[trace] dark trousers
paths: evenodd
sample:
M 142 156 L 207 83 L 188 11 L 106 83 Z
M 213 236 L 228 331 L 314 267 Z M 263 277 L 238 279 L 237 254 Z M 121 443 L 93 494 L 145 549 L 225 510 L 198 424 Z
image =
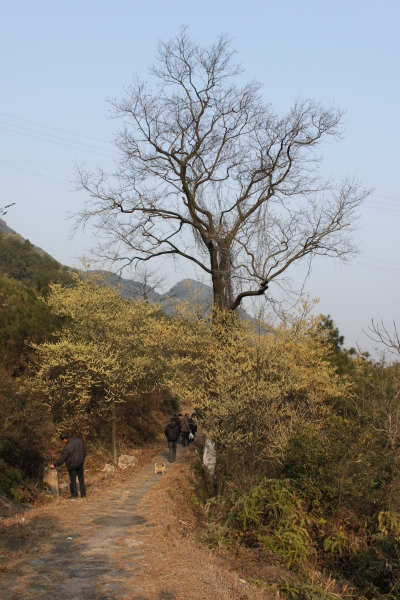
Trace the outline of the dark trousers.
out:
M 84 480 L 84 471 L 83 464 L 73 469 L 68 469 L 68 472 L 70 480 L 70 492 L 72 497 L 78 497 L 78 494 L 76 482 L 76 477 L 78 477 L 81 495 L 81 497 L 86 497 L 86 490 Z
M 170 463 L 175 462 L 176 458 L 176 451 L 177 443 L 168 441 L 169 455 L 169 459 Z
M 182 438 L 182 444 L 185 448 L 189 443 L 189 433 L 191 432 L 181 432 Z

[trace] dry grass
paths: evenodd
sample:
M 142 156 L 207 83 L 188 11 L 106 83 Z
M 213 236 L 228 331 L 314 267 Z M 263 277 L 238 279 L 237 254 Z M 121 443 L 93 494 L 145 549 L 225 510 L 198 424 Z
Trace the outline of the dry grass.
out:
M 194 600 L 203 600 L 215 598 L 222 600 L 269 600 L 273 596 L 242 579 L 238 572 L 229 568 L 229 562 L 225 561 L 218 553 L 209 549 L 197 539 L 198 526 L 190 507 L 190 501 L 184 501 L 191 493 L 189 482 L 193 454 L 189 451 L 185 454 L 184 461 L 178 465 L 172 477 L 166 477 L 147 495 L 141 512 L 154 526 L 149 537 L 144 540 L 146 547 L 146 560 L 143 564 L 142 581 L 146 596 L 155 600 L 185 600 L 189 597 Z M 183 493 L 178 495 L 174 492 L 178 487 Z

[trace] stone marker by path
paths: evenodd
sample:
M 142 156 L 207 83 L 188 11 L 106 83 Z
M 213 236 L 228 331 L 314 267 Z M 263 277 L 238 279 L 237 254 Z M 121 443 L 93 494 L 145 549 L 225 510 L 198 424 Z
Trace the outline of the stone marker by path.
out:
M 121 455 L 118 459 L 118 464 L 119 468 L 124 469 L 130 466 L 135 466 L 135 462 L 136 460 L 135 456 L 129 455 Z
M 214 476 L 216 464 L 216 448 L 214 442 L 208 438 L 206 438 L 204 449 L 203 458 L 203 463 L 208 469 L 211 475 Z
M 51 494 L 55 496 L 59 496 L 58 474 L 56 469 L 50 469 L 46 466 L 44 469 L 43 483 L 47 485 Z
M 102 472 L 109 473 L 114 473 L 115 471 L 115 466 L 110 464 L 106 463 L 103 469 L 102 468 Z

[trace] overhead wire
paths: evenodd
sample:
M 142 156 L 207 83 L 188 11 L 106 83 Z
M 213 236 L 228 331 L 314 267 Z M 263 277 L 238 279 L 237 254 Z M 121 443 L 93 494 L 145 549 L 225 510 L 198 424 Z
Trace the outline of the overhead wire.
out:
M 66 184 L 48 176 L 41 174 L 27 168 L 14 165 L 8 161 L 3 160 L 5 159 L 0 158 L 0 164 L 4 164 L 6 166 L 28 174 L 44 180 L 49 182 L 63 187 L 67 189 L 70 189 Z
M 350 266 L 355 266 L 359 268 L 367 268 L 371 270 L 389 273 L 395 274 L 399 274 L 400 276 L 400 270 L 392 269 L 388 267 L 379 267 L 374 265 L 370 265 L 356 262 L 354 263 L 350 263 L 349 267 Z
M 372 194 L 369 196 L 373 197 L 384 198 L 389 199 L 396 200 L 400 201 L 400 198 L 398 197 L 383 196 L 383 195 Z
M 53 140 L 49 140 L 35 136 L 22 132 L 12 130 L 4 127 L 0 127 L 0 129 L 21 135 L 31 138 L 36 139 L 54 144 L 65 147 L 80 151 L 82 151 L 112 159 L 115 159 L 116 157 L 111 156 L 99 153 L 100 152 L 94 152 L 93 150 L 89 150 L 85 148 L 79 148 L 69 145 L 60 143 Z M 70 140 L 65 140 L 72 143 L 76 143 Z
M 88 139 L 91 139 L 95 141 L 99 141 L 103 143 L 112 144 L 112 142 L 89 136 L 82 134 L 75 133 L 70 131 L 47 125 L 42 124 L 37 122 L 28 120 L 23 118 L 10 115 L 6 113 L 0 112 L 0 115 L 4 116 L 25 122 L 39 126 L 62 132 L 81 137 Z
M 0 149 L 0 152 L 7 155 L 17 159 L 28 163 L 33 165 L 50 171 L 63 176 L 66 177 L 66 175 L 65 174 L 50 168 L 31 161 L 29 160 L 15 155 Z
M 378 206 L 365 205 L 364 203 L 364 207 L 366 208 L 378 210 L 389 212 L 393 212 L 398 213 L 400 212 L 400 210 L 390 209 L 386 208 L 382 208 Z
M 389 267 L 373 265 L 365 264 L 353 261 L 351 262 L 346 262 L 345 267 L 351 267 L 362 268 L 371 270 L 384 273 L 393 274 L 400 274 L 400 270 L 393 269 Z M 329 257 L 324 256 L 320 256 L 317 258 L 324 260 L 329 260 Z M 378 259 L 367 259 L 370 260 L 380 260 Z
M 396 203 L 390 202 L 385 202 L 379 201 L 379 202 L 375 200 L 367 198 L 365 201 L 370 203 L 374 203 L 376 205 L 381 206 L 381 205 L 393 207 L 400 208 L 400 205 Z
M 50 137 L 52 138 L 70 142 L 75 144 L 79 144 L 86 147 L 98 149 L 103 150 L 107 152 L 112 150 L 101 148 L 97 146 L 76 140 L 70 140 L 64 137 L 58 136 L 44 132 L 39 131 L 35 130 L 25 127 L 8 123 L 4 121 L 0 121 L 0 124 L 15 128 L 22 129 L 31 133 L 35 133 L 44 136 Z M 15 133 L 21 133 L 16 131 Z
M 395 262 L 391 261 L 389 261 L 382 259 L 378 259 L 366 256 L 361 256 L 360 258 L 364 259 L 377 261 L 379 262 L 383 262 L 400 266 L 400 263 Z

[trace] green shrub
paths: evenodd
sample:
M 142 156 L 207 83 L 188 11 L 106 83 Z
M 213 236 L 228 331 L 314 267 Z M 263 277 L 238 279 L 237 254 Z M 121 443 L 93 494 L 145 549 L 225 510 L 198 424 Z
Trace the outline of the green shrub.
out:
M 254 487 L 246 494 L 242 495 L 233 503 L 225 522 L 234 529 L 239 540 L 246 545 L 256 545 L 282 558 L 288 567 L 294 564 L 304 564 L 309 557 L 315 555 L 315 548 L 308 529 L 314 525 L 314 517 L 306 512 L 302 499 L 291 487 L 289 480 L 264 479 L 259 485 Z
M 289 444 L 286 463 L 283 470 L 283 476 L 290 478 L 294 486 L 312 506 L 321 508 L 325 516 L 333 515 L 344 509 L 370 517 L 376 513 L 376 507 L 385 506 L 387 494 L 387 486 L 399 475 L 399 466 L 391 454 L 387 452 L 386 441 L 382 433 L 373 429 L 371 423 L 332 414 L 320 428 L 304 428 L 293 436 Z
M 11 469 L 15 469 L 29 477 L 35 477 L 41 474 L 42 469 L 45 458 L 44 453 L 44 440 L 50 436 L 54 429 L 43 401 L 39 394 L 34 393 L 22 386 L 19 380 L 11 377 L 4 371 L 0 371 L 0 413 L 2 417 L 0 421 L 0 458 L 8 464 Z
M 17 491 L 18 487 L 22 482 L 22 474 L 20 470 L 12 467 L 5 462 L 4 460 L 0 459 L 0 492 L 9 496 L 13 496 L 12 490 Z
M 363 548 L 352 556 L 349 559 L 343 566 L 344 573 L 349 575 L 354 583 L 368 600 L 382 599 L 389 600 L 400 599 L 400 538 L 392 536 L 379 539 L 367 547 Z

